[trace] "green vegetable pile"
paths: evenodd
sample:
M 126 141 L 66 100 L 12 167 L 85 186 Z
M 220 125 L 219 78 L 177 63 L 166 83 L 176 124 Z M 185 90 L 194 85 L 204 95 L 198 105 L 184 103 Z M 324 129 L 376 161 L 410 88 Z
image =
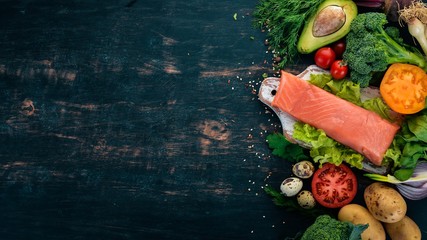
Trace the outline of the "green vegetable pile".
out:
M 414 46 L 405 43 L 397 26 L 390 24 L 385 13 L 377 12 L 360 13 L 353 11 L 357 16 L 352 20 L 348 34 L 344 35 L 346 47 L 342 57 L 343 62 L 347 64 L 349 69 L 349 78 L 341 81 L 334 81 L 330 74 L 312 75 L 310 82 L 315 85 L 339 97 L 378 114 L 391 122 L 398 122 L 401 127 L 384 157 L 383 164 L 391 167 L 391 175 L 364 174 L 372 179 L 397 184 L 400 192 L 409 199 L 421 199 L 427 196 L 427 188 L 423 187 L 427 180 L 426 170 L 427 162 L 423 161 L 427 159 L 427 108 L 420 112 L 410 115 L 405 115 L 404 121 L 391 114 L 391 110 L 380 97 L 362 101 L 361 96 L 362 89 L 369 86 L 378 86 L 384 74 L 391 64 L 398 63 L 405 63 L 415 65 L 427 72 L 427 59 L 419 49 Z M 302 52 L 298 52 L 297 42 L 302 39 L 300 35 L 302 29 L 308 24 L 307 20 L 316 16 L 319 6 L 326 1 L 310 0 L 305 1 L 293 0 L 261 0 L 254 13 L 255 26 L 267 31 L 268 44 L 275 55 L 282 58 L 277 67 L 283 69 L 290 64 L 297 63 Z M 290 142 L 280 133 L 274 133 L 267 136 L 268 146 L 273 150 L 272 154 L 292 162 L 296 162 L 310 158 L 320 166 L 325 163 L 331 163 L 337 165 L 345 162 L 359 169 L 363 169 L 364 156 L 328 137 L 323 130 L 315 128 L 302 122 L 296 122 L 294 126 L 292 137 L 297 141 L 301 141 L 310 145 L 311 149 L 304 149 L 298 145 Z M 285 197 L 279 192 L 268 186 L 263 190 L 272 197 L 275 204 L 283 207 L 287 210 L 298 210 L 317 218 L 313 224 L 295 238 L 300 240 L 323 239 L 329 240 L 348 239 L 352 240 L 361 239 L 361 234 L 369 225 L 354 225 L 348 222 L 342 222 L 324 213 L 313 210 L 301 209 L 295 201 Z
M 350 31 L 346 37 L 346 41 L 347 45 L 344 53 L 343 58 L 348 64 L 350 71 L 350 79 L 355 82 L 360 84 L 361 87 L 366 87 L 371 84 L 375 84 L 386 70 L 391 63 L 407 63 L 416 65 L 427 71 L 427 62 L 423 55 L 414 47 L 404 44 L 400 36 L 399 30 L 395 27 L 390 26 L 386 27 L 388 22 L 385 13 L 369 12 L 358 15 L 351 24 Z
M 427 110 L 425 110 L 419 114 L 411 116 L 408 116 L 405 122 L 403 123 L 401 131 L 395 136 L 395 141 L 397 148 L 402 149 L 402 153 L 396 166 L 394 166 L 397 170 L 393 173 L 396 178 L 401 181 L 405 181 L 411 177 L 418 162 L 423 159 L 427 159 Z
M 347 46 L 343 56 L 350 68 L 350 81 L 346 80 L 337 82 L 332 80 L 330 75 L 319 75 L 312 78 L 311 83 L 344 99 L 364 108 L 375 112 L 392 122 L 396 120 L 389 114 L 390 109 L 379 97 L 364 102 L 360 101 L 361 88 L 374 84 L 382 75 L 391 63 L 402 62 L 414 64 L 427 70 L 427 60 L 416 48 L 405 44 L 399 34 L 397 27 L 387 26 L 386 14 L 374 12 L 360 13 L 353 21 L 346 39 Z M 420 159 L 427 159 L 427 110 L 412 116 L 407 116 L 402 125 L 401 130 L 396 136 L 392 144 L 387 151 L 383 163 L 391 165 L 394 177 L 402 181 L 409 179 Z M 316 162 L 322 164 L 328 162 L 338 165 L 344 161 L 361 170 L 364 157 L 360 154 L 340 144 L 327 136 L 322 130 L 316 129 L 304 123 L 297 123 L 294 127 L 294 138 L 314 146 L 310 150 L 310 156 Z M 282 151 L 282 156 L 292 147 L 287 146 L 288 149 L 271 146 L 276 151 Z

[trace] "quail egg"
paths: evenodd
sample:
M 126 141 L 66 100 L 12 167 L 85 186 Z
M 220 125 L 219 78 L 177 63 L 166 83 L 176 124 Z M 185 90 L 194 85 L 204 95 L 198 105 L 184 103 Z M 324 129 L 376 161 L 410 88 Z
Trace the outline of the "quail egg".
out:
M 316 201 L 313 195 L 310 191 L 306 190 L 302 190 L 297 196 L 297 201 L 300 206 L 305 209 L 311 209 L 316 206 Z
M 303 161 L 301 161 L 293 165 L 292 171 L 294 175 L 300 178 L 305 179 L 310 178 L 313 174 L 315 170 L 315 168 L 313 164 L 309 161 L 305 160 Z
M 300 179 L 296 177 L 289 177 L 283 181 L 280 187 L 281 192 L 285 195 L 285 196 L 290 197 L 297 195 L 300 190 L 302 189 L 303 185 L 303 181 Z

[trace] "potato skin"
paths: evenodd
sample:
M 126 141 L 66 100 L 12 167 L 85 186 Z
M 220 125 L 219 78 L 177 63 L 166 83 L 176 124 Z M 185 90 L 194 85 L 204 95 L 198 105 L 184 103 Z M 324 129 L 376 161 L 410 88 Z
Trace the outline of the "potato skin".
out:
M 348 204 L 340 209 L 338 216 L 339 221 L 348 221 L 356 225 L 359 224 L 369 224 L 368 228 L 361 234 L 362 240 L 386 240 L 386 234 L 381 222 L 374 218 L 370 212 L 364 207 L 358 204 Z
M 397 222 L 393 223 L 384 223 L 384 226 L 388 235 L 389 235 L 392 240 L 420 240 L 422 235 L 421 234 L 420 228 L 418 226 L 412 219 L 407 216 L 406 215 L 403 219 Z
M 401 220 L 406 215 L 407 209 L 407 205 L 404 199 L 398 191 L 384 183 L 378 182 L 374 182 L 365 188 L 364 195 L 364 199 L 366 204 L 369 211 L 373 216 L 373 217 L 382 222 L 389 223 L 397 222 Z

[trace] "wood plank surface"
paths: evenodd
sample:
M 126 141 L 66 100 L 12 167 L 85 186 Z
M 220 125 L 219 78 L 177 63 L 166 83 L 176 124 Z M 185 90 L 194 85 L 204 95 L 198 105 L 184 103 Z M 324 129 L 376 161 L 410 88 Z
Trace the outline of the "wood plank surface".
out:
M 265 34 L 253 27 L 251 15 L 257 0 L 216 1 L 200 0 L 177 1 L 171 0 L 84 0 L 20 0 L 1 0 L 0 7 L 0 239 L 280 239 L 294 235 L 311 221 L 303 216 L 277 208 L 261 188 L 266 184 L 277 184 L 290 175 L 289 164 L 271 156 L 265 141 L 266 134 L 280 130 L 280 123 L 274 114 L 258 101 L 256 94 L 264 73 L 274 74 L 271 68 L 271 55 L 264 44 Z M 306 66 L 302 64 L 289 68 L 296 73 Z

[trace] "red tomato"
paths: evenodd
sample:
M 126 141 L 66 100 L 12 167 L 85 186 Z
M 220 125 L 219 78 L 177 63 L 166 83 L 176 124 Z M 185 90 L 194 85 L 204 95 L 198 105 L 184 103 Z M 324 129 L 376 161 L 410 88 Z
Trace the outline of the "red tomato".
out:
M 338 59 L 342 58 L 344 52 L 346 47 L 345 41 L 343 40 L 338 40 L 338 41 L 333 43 L 331 46 L 336 55 L 337 60 Z
M 348 67 L 345 61 L 341 60 L 335 60 L 332 64 L 331 69 L 330 67 L 330 72 L 333 78 L 333 79 L 338 80 L 345 78 L 348 72 Z
M 316 51 L 314 58 L 314 60 L 317 66 L 324 69 L 329 69 L 334 61 L 335 61 L 336 57 L 335 53 L 331 47 L 322 47 Z
M 343 164 L 337 166 L 330 163 L 326 163 L 314 173 L 311 185 L 314 197 L 319 204 L 325 207 L 330 208 L 339 208 L 350 203 L 356 195 L 357 189 L 357 180 L 355 175 L 350 168 Z

